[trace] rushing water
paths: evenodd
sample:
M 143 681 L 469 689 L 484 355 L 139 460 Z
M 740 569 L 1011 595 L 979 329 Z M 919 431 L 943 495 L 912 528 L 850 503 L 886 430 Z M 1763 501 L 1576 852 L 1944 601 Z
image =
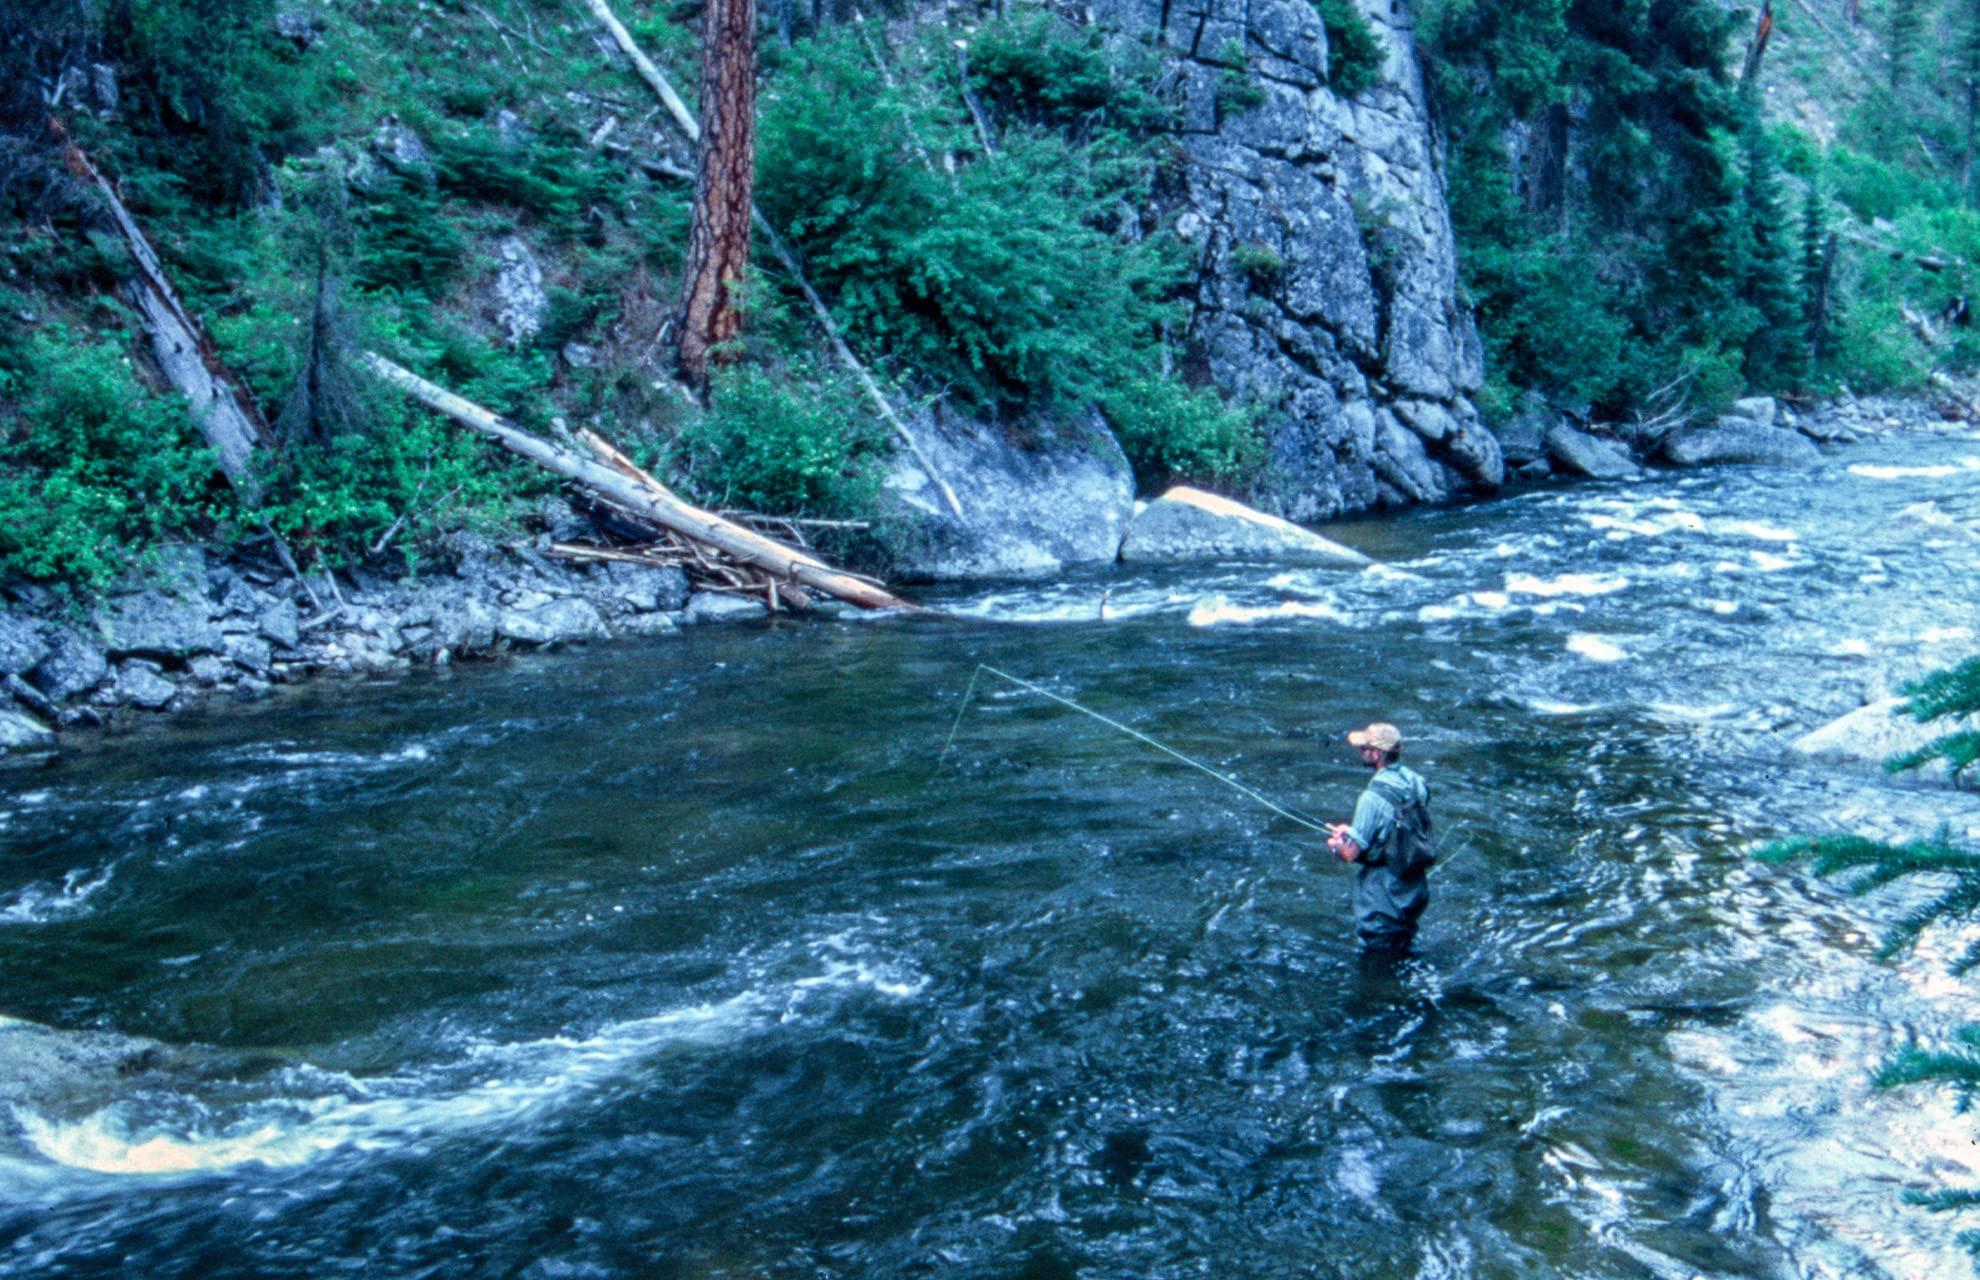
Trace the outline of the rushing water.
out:
M 1249 568 L 1147 571 L 946 596 L 964 620 L 773 623 L 300 695 L 94 745 L 48 767 L 0 773 L 0 1010 L 50 1025 L 150 1035 L 188 1050 L 109 1098 L 55 1099 L 0 1117 L 0 1276 L 434 1276 L 1449 1277 L 1928 1276 L 1970 1274 L 1950 1220 L 1903 1204 L 1902 1192 L 1980 1180 L 1976 1122 L 1930 1088 L 1880 1095 L 1869 1079 L 1882 1056 L 1966 1019 L 1971 989 L 1944 976 L 1952 938 L 1891 966 L 1874 961 L 1875 938 L 1923 888 L 1865 902 L 1744 856 L 1755 840 L 1806 829 L 1980 834 L 1980 797 L 1787 758 L 1785 742 L 1905 678 L 1980 648 L 1980 437 L 1904 437 L 1836 453 L 1818 471 L 1731 471 L 1544 492 L 1334 529 L 1383 562 L 1365 573 Z M 1415 959 L 1394 970 L 1357 962 L 1343 872 L 1300 828 L 1189 769 L 1033 695 L 985 681 L 938 759 L 978 662 L 1037 679 L 1314 813 L 1343 814 L 1360 781 L 1338 734 L 1378 714 L 1405 726 L 1409 760 L 1432 779 L 1448 854 Z

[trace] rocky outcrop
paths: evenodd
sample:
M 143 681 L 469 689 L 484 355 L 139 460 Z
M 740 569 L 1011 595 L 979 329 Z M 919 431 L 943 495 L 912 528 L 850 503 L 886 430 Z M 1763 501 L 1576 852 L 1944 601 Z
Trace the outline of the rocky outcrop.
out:
M 1136 513 L 1121 551 L 1121 560 L 1134 563 L 1181 563 L 1215 561 L 1263 561 L 1317 564 L 1353 568 L 1372 563 L 1366 555 L 1285 521 L 1218 496 L 1186 487 L 1176 487 Z
M 1380 82 L 1350 98 L 1330 89 L 1327 34 L 1312 0 L 1099 0 L 1083 14 L 1127 48 L 1156 40 L 1173 67 L 1168 83 L 1179 120 L 1174 182 L 1139 219 L 1142 231 L 1170 227 L 1191 247 L 1197 269 L 1183 377 L 1264 412 L 1265 460 L 1249 500 L 1267 512 L 1304 523 L 1375 507 L 1437 501 L 1504 481 L 1505 459 L 1469 399 L 1482 380 L 1482 349 L 1472 321 L 1458 301 L 1455 248 L 1444 196 L 1442 166 L 1407 13 L 1400 5 L 1362 5 L 1388 56 Z M 923 420 L 913 432 L 966 506 L 959 520 L 912 465 L 897 467 L 890 483 L 899 497 L 900 562 L 911 577 L 956 578 L 1050 574 L 1068 565 L 1113 559 L 1127 521 L 1132 480 L 1102 422 L 1038 430 Z
M 909 455 L 897 458 L 887 479 L 895 537 L 889 553 L 899 577 L 932 580 L 1048 576 L 1070 566 L 1115 561 L 1133 509 L 1134 477 L 1124 453 L 1097 415 L 1076 425 L 1036 421 L 1015 432 L 942 414 L 937 409 L 917 416 L 909 428 L 936 473 L 962 498 L 963 516 L 954 515 L 921 465 Z
M 1504 459 L 1469 400 L 1482 380 L 1482 351 L 1474 326 L 1457 299 L 1456 254 L 1444 196 L 1442 166 L 1406 10 L 1385 4 L 1360 6 L 1388 51 L 1381 82 L 1349 99 L 1329 88 L 1329 46 L 1317 9 L 1305 0 L 1103 0 L 1093 11 L 1133 40 L 1157 33 L 1176 61 L 1184 183 L 1173 225 L 1195 250 L 1199 270 L 1187 373 L 1237 399 L 1266 407 L 1267 465 L 1253 498 L 1265 510 L 1303 522 L 1382 505 L 1429 501 L 1503 481 Z M 1233 75 L 1247 76 L 1258 92 L 1255 105 L 1233 104 L 1224 88 Z

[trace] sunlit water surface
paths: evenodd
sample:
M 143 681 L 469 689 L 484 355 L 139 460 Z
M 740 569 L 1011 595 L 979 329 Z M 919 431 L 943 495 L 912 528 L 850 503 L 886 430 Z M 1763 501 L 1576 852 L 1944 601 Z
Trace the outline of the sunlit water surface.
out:
M 188 1051 L 115 1095 L 0 1115 L 0 1273 L 9 1276 L 429 1276 L 1450 1277 L 1924 1276 L 1969 1274 L 1952 1221 L 1903 1204 L 1903 1191 L 1980 1182 L 1974 1122 L 1934 1090 L 1875 1091 L 1875 1064 L 1970 1017 L 1971 989 L 1944 976 L 1954 937 L 1892 965 L 1873 960 L 1877 936 L 1926 890 L 1863 902 L 1745 855 L 1757 840 L 1801 830 L 1980 833 L 1980 797 L 1786 757 L 1792 737 L 1980 646 L 1980 439 L 1907 436 L 1836 453 L 1817 471 L 1734 471 L 1542 492 L 1331 529 L 1383 562 L 1365 573 L 1258 567 L 1141 571 L 937 595 L 963 619 L 822 621 L 710 630 L 390 683 L 326 687 L 93 745 L 46 767 L 0 772 L 0 1011 L 45 1023 L 154 1036 Z M 1337 735 L 1375 715 L 1405 727 L 1409 761 L 1431 778 L 1448 855 L 1416 957 L 1394 971 L 1357 962 L 1343 873 L 1298 825 L 1088 719 L 986 677 L 956 723 L 977 663 L 1004 668 L 1170 742 L 1297 808 L 1341 816 L 1359 783 Z

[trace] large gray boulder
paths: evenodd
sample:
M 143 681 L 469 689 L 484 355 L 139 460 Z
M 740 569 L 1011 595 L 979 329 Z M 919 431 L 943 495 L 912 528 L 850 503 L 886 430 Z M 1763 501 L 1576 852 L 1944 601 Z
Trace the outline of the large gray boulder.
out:
M 113 657 L 138 656 L 180 662 L 196 654 L 223 652 L 225 637 L 203 597 L 188 599 L 157 591 L 146 591 L 107 600 L 96 612 L 95 624 L 106 651 Z
M 1907 699 L 1890 696 L 1864 706 L 1795 739 L 1789 746 L 1790 753 L 1815 759 L 1868 766 L 1880 766 L 1891 757 L 1915 751 L 1950 732 L 1974 727 L 1966 720 L 1921 723 L 1902 709 Z M 1935 762 L 1917 771 L 1922 776 L 1944 778 L 1948 773 L 1942 762 Z
M 1640 475 L 1640 468 L 1625 448 L 1615 443 L 1595 437 L 1562 423 L 1554 426 L 1545 433 L 1544 442 L 1547 453 L 1559 468 L 1570 473 L 1600 480 L 1627 479 Z
M 514 643 L 539 647 L 608 638 L 609 632 L 597 609 L 587 601 L 571 598 L 559 598 L 532 609 L 504 609 L 496 618 L 495 627 L 496 633 Z
M 49 653 L 49 644 L 38 624 L 10 613 L 0 611 L 0 675 L 20 675 L 34 668 Z
M 29 683 L 53 701 L 60 702 L 96 687 L 109 675 L 109 664 L 102 650 L 71 629 L 61 627 L 51 636 L 49 653 L 27 674 Z
M 1798 432 L 1772 426 L 1762 426 L 1744 418 L 1724 417 L 1709 425 L 1679 429 L 1664 440 L 1663 452 L 1666 459 L 1677 466 L 1747 465 L 1800 466 L 1820 462 L 1820 448 Z
M 907 450 L 896 456 L 887 478 L 888 522 L 898 530 L 894 540 L 895 573 L 905 579 L 942 580 L 1048 576 L 1074 565 L 1114 562 L 1133 511 L 1133 473 L 1115 438 L 1096 414 L 1079 423 L 1032 422 L 1019 436 L 982 423 L 929 412 L 910 424 L 911 433 L 935 472 L 958 496 L 964 513 L 958 519 L 925 470 Z
M 1294 524 L 1227 499 L 1188 487 L 1176 487 L 1143 508 L 1134 518 L 1121 549 L 1121 560 L 1136 563 L 1179 563 L 1213 561 L 1257 561 L 1307 563 L 1353 568 L 1371 564 L 1369 557 Z

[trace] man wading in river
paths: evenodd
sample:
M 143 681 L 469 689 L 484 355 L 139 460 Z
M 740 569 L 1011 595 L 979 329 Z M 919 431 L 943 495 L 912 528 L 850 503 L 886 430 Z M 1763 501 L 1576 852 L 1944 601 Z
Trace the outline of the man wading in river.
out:
M 1420 775 L 1399 763 L 1402 738 L 1395 726 L 1378 721 L 1347 735 L 1347 743 L 1359 751 L 1362 762 L 1376 772 L 1358 799 L 1349 825 L 1330 824 L 1328 846 L 1344 861 L 1358 866 L 1354 902 L 1359 938 L 1368 951 L 1400 952 L 1409 948 L 1418 919 L 1430 901 L 1426 876 L 1435 859 L 1426 782 Z

